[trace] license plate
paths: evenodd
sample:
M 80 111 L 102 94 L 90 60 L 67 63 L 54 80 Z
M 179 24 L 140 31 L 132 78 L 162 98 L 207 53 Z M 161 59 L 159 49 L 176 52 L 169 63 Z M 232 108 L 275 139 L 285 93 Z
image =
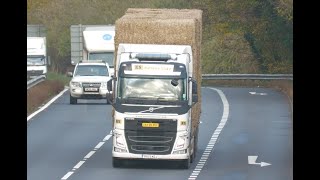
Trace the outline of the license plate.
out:
M 149 159 L 158 159 L 158 157 L 156 155 L 144 154 L 143 153 L 142 158 Z
M 85 88 L 85 91 L 98 91 L 98 88 Z
M 153 128 L 158 128 L 159 127 L 159 123 L 142 123 L 142 127 Z

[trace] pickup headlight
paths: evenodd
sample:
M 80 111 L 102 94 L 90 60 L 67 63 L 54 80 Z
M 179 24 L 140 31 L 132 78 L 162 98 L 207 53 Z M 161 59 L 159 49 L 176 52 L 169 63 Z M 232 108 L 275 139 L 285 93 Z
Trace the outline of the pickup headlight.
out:
M 81 83 L 79 82 L 71 82 L 71 86 L 74 87 L 81 87 Z
M 102 82 L 101 84 L 101 88 L 107 88 L 107 82 Z

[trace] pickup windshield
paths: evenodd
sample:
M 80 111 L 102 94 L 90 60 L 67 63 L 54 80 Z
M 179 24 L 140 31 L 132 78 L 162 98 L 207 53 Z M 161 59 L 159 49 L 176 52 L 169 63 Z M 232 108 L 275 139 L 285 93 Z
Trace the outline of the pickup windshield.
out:
M 123 99 L 134 99 L 147 100 L 168 101 L 183 101 L 187 99 L 186 93 L 186 79 L 161 78 L 132 78 L 127 77 L 125 78 L 119 78 L 118 98 Z
M 74 76 L 108 76 L 108 70 L 107 66 L 97 65 L 79 65 L 76 70 Z

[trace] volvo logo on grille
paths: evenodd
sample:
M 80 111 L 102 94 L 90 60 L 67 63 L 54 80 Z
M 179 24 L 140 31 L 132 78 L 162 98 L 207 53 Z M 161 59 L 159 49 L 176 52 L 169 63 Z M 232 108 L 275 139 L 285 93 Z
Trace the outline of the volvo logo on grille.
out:
M 162 106 L 158 107 L 149 107 L 148 110 L 141 111 L 138 113 L 151 112 L 152 112 L 156 110 L 164 108 L 166 106 Z

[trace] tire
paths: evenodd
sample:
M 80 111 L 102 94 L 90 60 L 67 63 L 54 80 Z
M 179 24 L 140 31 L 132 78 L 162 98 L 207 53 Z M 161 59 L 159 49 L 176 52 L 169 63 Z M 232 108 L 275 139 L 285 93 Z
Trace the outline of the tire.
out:
M 114 168 L 117 168 L 122 166 L 122 164 L 121 160 L 115 157 L 112 157 L 112 164 Z
M 77 98 L 75 98 L 70 95 L 70 104 L 77 104 Z
M 189 169 L 190 167 L 190 158 L 186 159 L 185 159 L 180 162 L 182 164 L 180 164 L 182 169 Z
M 194 145 L 193 158 L 193 162 L 195 160 L 197 152 L 198 146 L 198 127 L 197 127 L 194 139 Z
M 193 163 L 196 157 L 197 150 L 198 148 L 198 126 L 197 128 L 194 136 L 193 143 L 193 152 L 191 156 L 190 157 L 190 162 Z
M 193 163 L 195 159 L 195 153 L 196 155 L 195 149 L 196 151 L 195 144 L 195 138 L 197 137 L 194 137 L 193 142 L 193 151 L 191 155 L 190 156 L 190 163 Z

